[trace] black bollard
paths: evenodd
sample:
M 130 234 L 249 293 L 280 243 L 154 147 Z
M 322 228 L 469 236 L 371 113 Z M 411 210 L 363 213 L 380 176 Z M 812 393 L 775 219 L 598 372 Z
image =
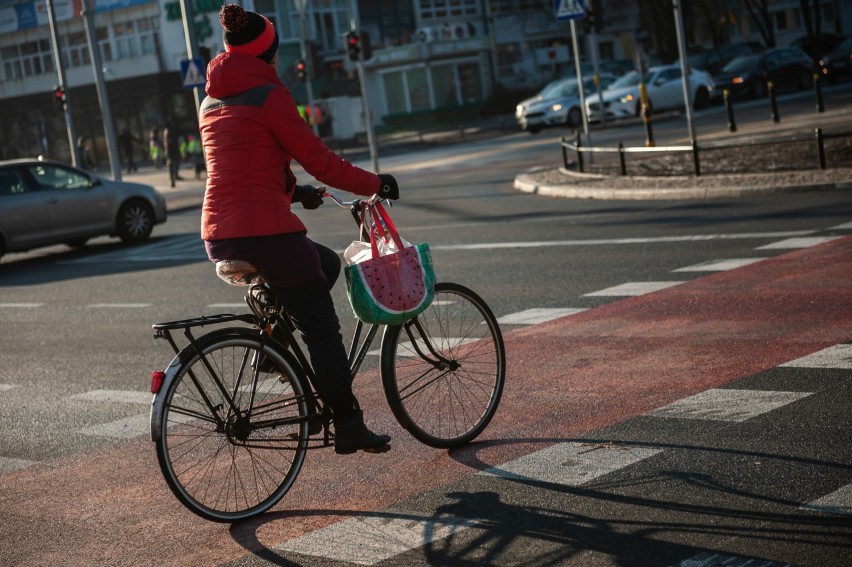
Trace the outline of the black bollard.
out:
M 642 117 L 644 124 L 645 128 L 646 140 L 645 147 L 655 147 L 655 143 L 653 133 L 651 122 L 651 110 L 650 105 L 643 104 L 641 110 Z
M 575 146 L 576 150 L 578 167 L 578 171 L 582 173 L 584 170 L 584 166 L 583 157 L 581 149 L 581 136 L 579 130 L 575 134 Z
M 621 173 L 624 177 L 627 175 L 625 155 L 623 143 L 619 142 L 618 146 L 619 156 L 621 169 Z
M 821 79 L 819 73 L 813 73 L 813 80 L 816 97 L 816 108 L 817 112 L 821 113 L 825 111 L 823 100 L 821 88 Z
M 767 81 L 767 89 L 769 94 L 771 106 L 771 116 L 774 122 L 780 122 L 780 116 L 778 112 L 777 99 L 775 91 L 775 84 L 771 81 Z
M 818 128 L 814 130 L 815 132 L 817 142 L 819 167 L 822 170 L 826 169 L 826 159 L 824 145 L 824 139 L 822 129 Z
M 729 131 L 732 132 L 736 132 L 737 128 L 734 116 L 732 102 L 730 99 L 730 92 L 728 89 L 724 89 L 723 92 L 724 102 L 727 112 Z

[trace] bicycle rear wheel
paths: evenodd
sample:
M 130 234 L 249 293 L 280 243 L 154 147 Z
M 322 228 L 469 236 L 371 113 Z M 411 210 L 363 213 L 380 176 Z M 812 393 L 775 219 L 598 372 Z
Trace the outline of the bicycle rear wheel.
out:
M 450 448 L 466 444 L 478 436 L 490 422 L 499 404 L 505 379 L 505 353 L 502 335 L 495 317 L 485 302 L 471 290 L 461 285 L 443 282 L 436 285 L 434 300 L 428 309 L 404 325 L 387 327 L 383 337 L 381 360 L 381 373 L 387 401 L 398 422 L 420 441 L 435 448 Z
M 199 353 L 191 346 L 182 351 L 183 362 L 172 380 L 159 395 L 165 396 L 159 418 L 160 435 L 156 442 L 158 460 L 167 483 L 178 499 L 193 512 L 212 521 L 233 522 L 253 517 L 273 507 L 292 486 L 302 466 L 307 448 L 308 426 L 308 408 L 302 382 L 282 356 L 258 338 L 244 335 L 224 335 L 205 342 L 203 337 L 197 342 Z

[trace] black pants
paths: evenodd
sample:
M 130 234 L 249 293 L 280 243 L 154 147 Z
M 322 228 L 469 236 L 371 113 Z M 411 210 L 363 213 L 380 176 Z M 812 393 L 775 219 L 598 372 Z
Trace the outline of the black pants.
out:
M 305 344 L 316 375 L 316 386 L 320 394 L 327 399 L 338 398 L 352 395 L 352 378 L 348 363 L 348 358 L 340 331 L 340 326 L 330 291 L 340 273 L 341 261 L 335 252 L 321 245 L 316 244 L 323 276 L 295 287 L 270 286 L 276 296 L 290 315 Z

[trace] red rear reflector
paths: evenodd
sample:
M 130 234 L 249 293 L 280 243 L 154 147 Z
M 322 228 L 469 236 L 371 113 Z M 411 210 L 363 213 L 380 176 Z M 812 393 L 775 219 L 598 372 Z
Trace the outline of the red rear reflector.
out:
M 151 384 L 150 389 L 151 393 L 156 394 L 158 393 L 162 385 L 165 373 L 161 371 L 153 371 L 151 377 Z

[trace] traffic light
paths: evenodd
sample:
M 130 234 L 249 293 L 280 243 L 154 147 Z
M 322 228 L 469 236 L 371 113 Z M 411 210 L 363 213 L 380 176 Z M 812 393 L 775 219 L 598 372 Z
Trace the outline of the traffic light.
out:
M 61 112 L 66 112 L 67 108 L 67 102 L 65 92 L 63 87 L 58 86 L 54 86 L 52 90 L 53 95 L 57 109 Z
M 349 31 L 346 35 L 346 40 L 347 48 L 350 60 L 356 62 L 360 60 L 361 46 L 361 40 L 359 34 L 355 31 Z
M 306 64 L 304 60 L 297 60 L 295 64 L 296 71 L 298 80 L 305 81 L 307 77 L 307 71 Z

